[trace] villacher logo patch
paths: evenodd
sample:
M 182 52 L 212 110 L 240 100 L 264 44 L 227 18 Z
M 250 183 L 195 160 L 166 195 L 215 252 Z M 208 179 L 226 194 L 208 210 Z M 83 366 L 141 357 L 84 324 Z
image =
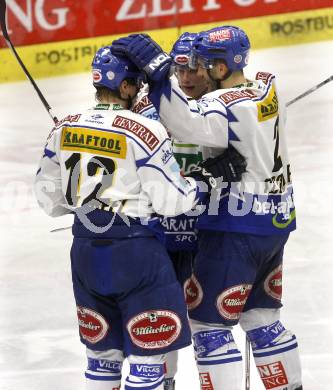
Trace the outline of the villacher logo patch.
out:
M 164 348 L 172 344 L 179 336 L 182 328 L 181 321 L 177 314 L 171 311 L 165 310 L 156 310 L 150 311 L 143 312 L 130 319 L 127 325 L 127 329 L 133 343 L 138 346 L 145 349 L 157 349 Z

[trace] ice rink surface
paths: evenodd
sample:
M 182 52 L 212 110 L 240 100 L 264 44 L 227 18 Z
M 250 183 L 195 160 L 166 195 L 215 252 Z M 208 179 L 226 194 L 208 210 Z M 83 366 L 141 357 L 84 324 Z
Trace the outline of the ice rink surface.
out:
M 47 135 L 52 127 L 51 120 L 28 82 L 0 84 L 0 235 L 1 239 L 0 268 L 0 390 L 79 390 L 84 388 L 85 351 L 79 340 L 75 306 L 71 288 L 69 252 L 71 241 L 71 230 L 50 233 L 51 229 L 69 225 L 72 217 L 49 218 L 38 208 L 32 193 L 32 183 Z M 332 115 L 333 97 L 333 81 L 319 90 L 288 108 L 289 153 L 292 165 L 298 223 L 298 230 L 292 234 L 286 248 L 284 267 L 284 307 L 282 311 L 282 320 L 286 327 L 294 331 L 298 338 L 303 368 L 304 390 L 331 390 L 333 386 L 333 298 L 331 294 L 333 285 L 333 123 Z M 276 74 L 281 97 L 287 101 L 330 76 L 333 68 L 333 40 L 328 42 L 256 51 L 252 52 L 246 74 L 249 79 L 258 71 L 266 71 Z M 59 119 L 70 113 L 74 114 L 94 104 L 93 90 L 89 74 L 38 80 L 37 82 Z M 200 389 L 191 347 L 180 352 L 177 390 Z M 252 361 L 251 390 L 263 390 Z M 244 350 L 244 336 L 237 326 L 234 333 L 240 348 Z

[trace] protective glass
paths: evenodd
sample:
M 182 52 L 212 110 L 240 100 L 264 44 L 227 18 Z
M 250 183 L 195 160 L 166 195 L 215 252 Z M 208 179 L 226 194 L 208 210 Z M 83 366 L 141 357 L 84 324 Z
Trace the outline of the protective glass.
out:
M 197 55 L 196 53 L 192 52 L 191 53 L 189 59 L 189 64 L 190 69 L 197 70 L 199 66 L 205 69 L 212 69 L 214 65 L 214 60 L 210 59 L 207 59 Z

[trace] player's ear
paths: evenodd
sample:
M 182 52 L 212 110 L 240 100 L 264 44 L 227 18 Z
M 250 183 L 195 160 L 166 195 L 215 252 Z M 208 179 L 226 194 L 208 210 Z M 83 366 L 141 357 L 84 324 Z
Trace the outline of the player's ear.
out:
M 218 70 L 222 77 L 222 78 L 227 74 L 229 70 L 227 66 L 224 62 L 219 61 L 217 64 L 217 66 Z
M 128 88 L 129 84 L 127 80 L 126 79 L 122 81 L 119 87 L 119 91 L 121 96 L 124 95 L 126 95 L 128 92 Z
M 126 79 L 122 81 L 119 87 L 119 90 L 120 96 L 123 100 L 127 100 L 132 97 L 133 93 L 131 88 L 131 84 Z

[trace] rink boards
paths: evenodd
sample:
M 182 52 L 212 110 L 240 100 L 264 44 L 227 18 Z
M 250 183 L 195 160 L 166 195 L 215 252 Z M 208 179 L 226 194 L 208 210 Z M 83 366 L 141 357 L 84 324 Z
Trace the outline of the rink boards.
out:
M 245 30 L 249 36 L 253 49 L 258 49 L 292 45 L 327 40 L 333 40 L 333 7 L 296 12 L 277 14 L 211 22 L 207 23 L 187 25 L 183 27 L 178 27 L 144 30 L 168 52 L 179 35 L 185 31 L 197 32 L 221 25 L 235 24 L 239 26 Z M 89 71 L 92 58 L 98 47 L 109 44 L 118 37 L 129 33 L 125 32 L 115 35 L 107 35 L 37 44 L 18 46 L 17 50 L 24 63 L 34 78 L 42 78 L 75 73 Z M 0 63 L 1 67 L 0 82 L 11 82 L 25 79 L 25 76 L 9 49 L 4 48 L 0 50 Z M 16 44 L 12 30 L 11 40 Z

